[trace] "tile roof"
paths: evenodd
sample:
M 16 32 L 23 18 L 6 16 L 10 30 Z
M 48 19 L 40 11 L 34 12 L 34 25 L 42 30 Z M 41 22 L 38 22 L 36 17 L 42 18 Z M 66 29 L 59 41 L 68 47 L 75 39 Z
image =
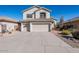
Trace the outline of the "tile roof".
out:
M 70 19 L 64 22 L 67 23 L 65 22 L 70 22 L 79 20 L 79 17 L 75 17 L 71 19 Z
M 18 22 L 16 20 L 11 18 L 7 17 L 0 16 L 0 21 L 12 22 Z

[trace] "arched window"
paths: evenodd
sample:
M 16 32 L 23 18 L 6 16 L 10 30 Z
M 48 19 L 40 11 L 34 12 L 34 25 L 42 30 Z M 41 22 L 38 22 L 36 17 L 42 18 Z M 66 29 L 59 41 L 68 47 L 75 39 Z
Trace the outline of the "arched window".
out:
M 41 12 L 40 14 L 40 18 L 46 18 L 46 13 L 45 12 Z

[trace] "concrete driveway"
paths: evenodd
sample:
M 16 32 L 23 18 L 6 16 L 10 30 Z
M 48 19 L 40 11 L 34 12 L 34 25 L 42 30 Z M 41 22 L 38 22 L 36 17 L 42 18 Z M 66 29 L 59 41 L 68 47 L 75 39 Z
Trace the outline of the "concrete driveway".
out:
M 0 52 L 9 52 L 7 53 L 12 52 L 10 53 L 14 52 L 13 53 L 17 52 L 21 53 L 19 52 L 25 52 L 25 53 L 27 52 L 30 53 L 28 52 L 33 53 L 47 53 L 45 52 L 49 53 L 56 52 L 54 53 L 58 52 L 62 53 L 63 52 L 79 52 L 79 49 L 73 48 L 64 42 L 52 33 L 48 32 L 18 32 L 13 35 L 12 36 L 0 37 Z

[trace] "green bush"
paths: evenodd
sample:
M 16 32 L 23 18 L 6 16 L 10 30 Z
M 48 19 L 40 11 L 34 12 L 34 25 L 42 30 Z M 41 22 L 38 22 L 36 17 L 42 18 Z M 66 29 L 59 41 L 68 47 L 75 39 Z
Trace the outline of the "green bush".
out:
M 72 34 L 74 38 L 79 40 L 79 31 L 76 31 L 72 33 Z
M 71 34 L 71 31 L 67 30 L 63 30 L 62 33 L 63 35 L 67 35 Z

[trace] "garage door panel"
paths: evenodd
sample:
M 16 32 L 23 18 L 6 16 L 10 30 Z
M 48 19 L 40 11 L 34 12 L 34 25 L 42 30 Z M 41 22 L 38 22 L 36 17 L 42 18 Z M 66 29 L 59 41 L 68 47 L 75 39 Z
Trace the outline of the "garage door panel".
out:
M 32 25 L 32 32 L 48 32 L 49 31 L 48 26 L 48 24 L 43 25 L 45 24 L 38 25 L 34 25 L 36 24 Z

